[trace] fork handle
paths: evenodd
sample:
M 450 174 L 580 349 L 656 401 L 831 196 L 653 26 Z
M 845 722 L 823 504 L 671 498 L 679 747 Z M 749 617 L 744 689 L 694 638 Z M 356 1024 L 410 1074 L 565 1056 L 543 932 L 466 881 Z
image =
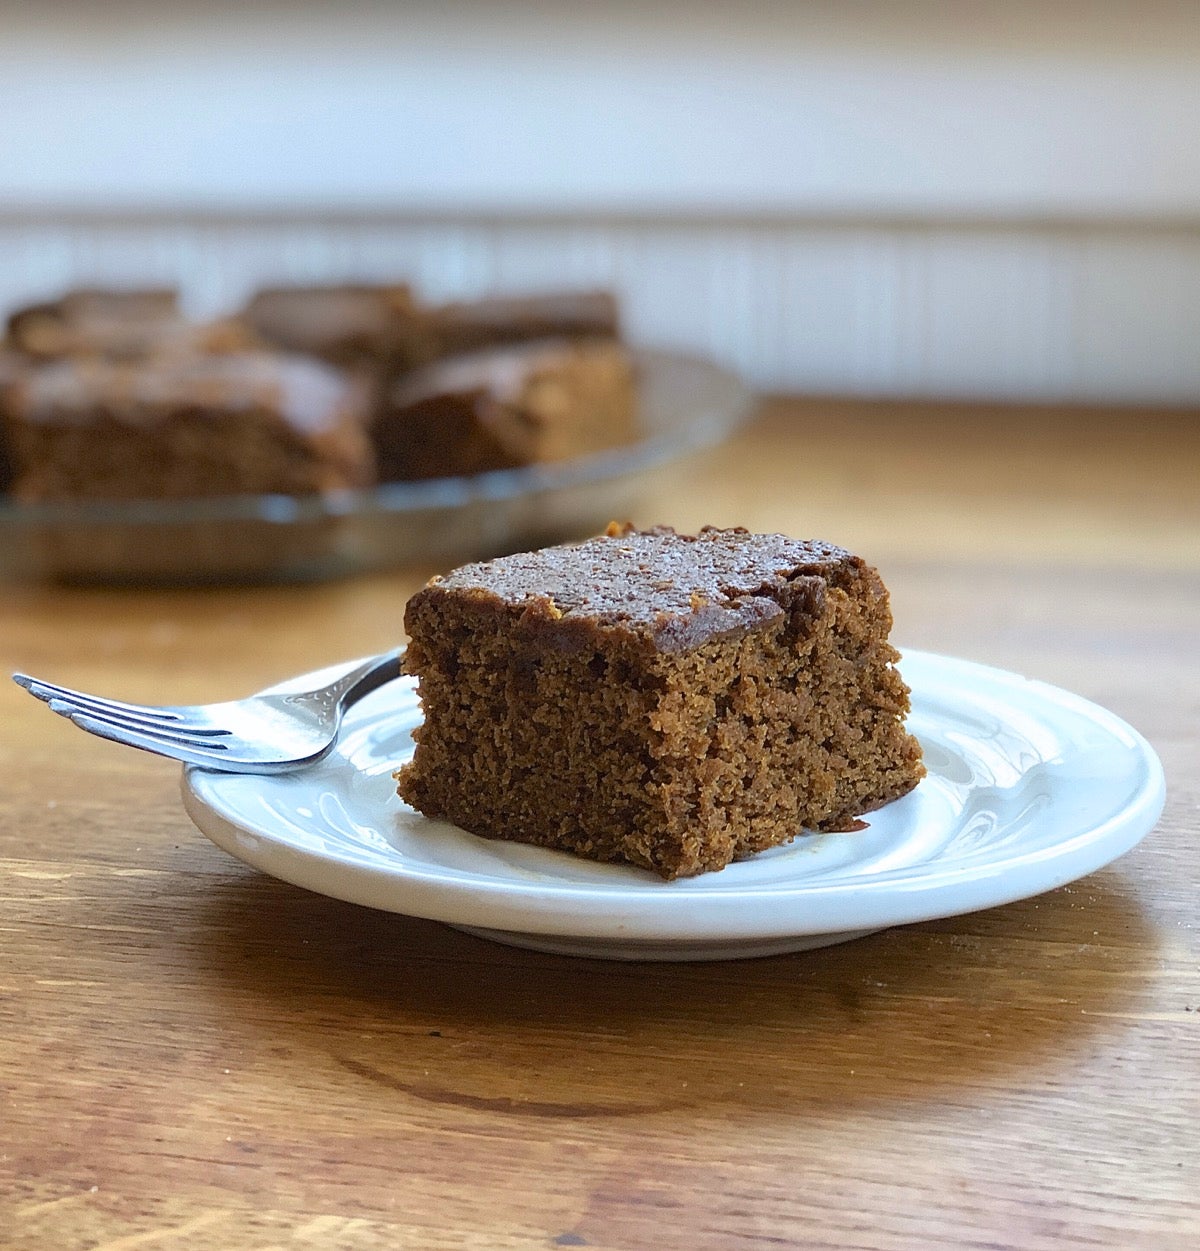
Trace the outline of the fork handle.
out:
M 330 687 L 330 692 L 343 710 L 357 702 L 383 685 L 400 677 L 402 661 L 405 649 L 401 647 L 375 657 L 352 669 Z

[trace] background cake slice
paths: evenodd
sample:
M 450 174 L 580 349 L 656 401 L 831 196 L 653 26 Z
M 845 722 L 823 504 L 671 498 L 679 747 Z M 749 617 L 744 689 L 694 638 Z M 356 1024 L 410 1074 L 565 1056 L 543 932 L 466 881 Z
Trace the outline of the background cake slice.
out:
M 255 294 L 240 314 L 240 319 L 266 343 L 289 352 L 312 355 L 341 367 L 363 366 L 372 368 L 403 369 L 429 356 L 425 314 L 419 312 L 409 287 L 404 284 L 343 284 L 322 286 L 291 286 L 264 288 Z
M 20 371 L 5 387 L 3 413 L 12 465 L 12 492 L 21 500 L 176 498 L 244 493 L 300 494 L 365 485 L 373 481 L 373 460 L 364 429 L 363 390 L 339 372 L 307 358 L 248 352 L 206 355 L 157 356 L 134 363 L 91 358 L 56 361 Z
M 6 342 L 0 340 L 0 497 L 10 489 L 14 472 L 10 447 L 11 437 L 7 415 L 11 401 L 10 394 L 21 372 L 23 362 L 8 346 Z
M 617 342 L 587 340 L 538 342 L 480 352 L 433 363 L 399 380 L 376 413 L 370 429 L 382 481 L 466 475 L 536 463 L 561 461 L 631 441 L 635 433 L 636 405 L 634 368 L 628 351 Z
M 409 601 L 407 670 L 417 676 L 425 715 L 412 761 L 397 773 L 401 797 L 425 814 L 450 820 L 472 833 L 555 848 L 604 861 L 626 861 L 670 878 L 716 869 L 811 829 L 852 828 L 858 817 L 910 791 L 923 775 L 918 742 L 903 728 L 909 693 L 895 668 L 888 594 L 877 572 L 860 558 L 831 544 L 709 528 L 692 537 L 663 530 L 615 530 L 597 539 L 467 566 L 431 582 Z
M 489 297 L 434 306 L 419 302 L 405 283 L 267 287 L 255 293 L 240 315 L 244 323 L 265 342 L 289 351 L 315 355 L 340 366 L 364 366 L 377 369 L 391 379 L 412 368 L 446 357 L 468 354 L 490 348 L 545 339 L 619 338 L 619 315 L 616 297 L 603 291 L 563 291 L 513 297 Z
M 428 320 L 432 345 L 437 356 L 458 355 L 497 346 L 548 339 L 619 339 L 621 335 L 618 302 L 612 293 L 598 290 L 549 292 L 520 296 L 495 296 L 447 304 L 430 311 Z
M 194 344 L 200 329 L 186 320 L 179 308 L 177 293 L 172 288 L 116 290 L 82 288 L 70 291 L 55 300 L 23 307 L 10 314 L 7 324 L 7 338 L 12 348 L 32 360 L 54 360 L 75 356 L 94 356 L 132 360 Z

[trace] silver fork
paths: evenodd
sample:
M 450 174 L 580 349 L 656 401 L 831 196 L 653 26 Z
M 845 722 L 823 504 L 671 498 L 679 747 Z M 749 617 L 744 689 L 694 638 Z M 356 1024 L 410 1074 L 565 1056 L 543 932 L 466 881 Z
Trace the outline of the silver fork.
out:
M 220 771 L 266 774 L 284 773 L 319 761 L 334 748 L 345 710 L 380 686 L 399 677 L 402 648 L 356 663 L 317 689 L 298 691 L 276 688 L 236 701 L 190 706 L 147 706 L 106 699 L 46 682 L 21 673 L 12 675 L 17 683 L 79 727 L 98 736 L 181 761 Z

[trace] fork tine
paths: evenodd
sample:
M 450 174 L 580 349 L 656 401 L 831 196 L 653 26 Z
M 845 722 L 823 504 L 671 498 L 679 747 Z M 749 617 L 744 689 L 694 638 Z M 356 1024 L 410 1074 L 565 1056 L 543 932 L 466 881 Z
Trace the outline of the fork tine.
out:
M 102 738 L 187 763 L 203 765 L 208 764 L 220 764 L 223 759 L 221 745 L 206 741 L 203 745 L 193 744 L 180 739 L 173 739 L 112 724 L 82 713 L 64 714 L 73 724 L 86 731 Z
M 99 714 L 73 706 L 68 701 L 50 700 L 49 706 L 51 710 L 85 729 L 92 729 L 92 725 L 103 725 L 113 732 L 106 737 L 114 737 L 119 734 L 136 734 L 150 740 L 165 744 L 175 744 L 198 750 L 202 748 L 220 753 L 228 749 L 221 739 L 230 737 L 230 731 L 196 730 L 182 725 L 158 727 L 140 724 L 118 717 Z
M 281 758 L 259 757 L 226 751 L 222 743 L 211 740 L 193 743 L 159 734 L 147 733 L 112 724 L 91 716 L 79 712 L 64 715 L 81 729 L 111 741 L 189 764 L 226 771 L 268 775 L 288 773 L 302 766 L 315 763 L 327 756 L 334 746 L 333 739 L 321 749 L 302 756 Z
M 170 719 L 161 719 L 152 715 L 142 715 L 142 710 L 126 711 L 137 707 L 99 698 L 81 698 L 52 695 L 46 701 L 52 710 L 65 716 L 73 712 L 99 717 L 114 723 L 155 732 L 217 737 L 227 735 L 229 730 L 194 724 L 181 716 Z M 155 713 L 154 709 L 146 708 L 145 713 Z
M 56 698 L 74 702 L 81 706 L 90 705 L 152 719 L 160 719 L 167 722 L 175 722 L 183 720 L 178 711 L 170 708 L 135 704 L 106 699 L 84 692 L 46 682 L 22 673 L 15 673 L 12 678 L 31 694 L 47 703 Z

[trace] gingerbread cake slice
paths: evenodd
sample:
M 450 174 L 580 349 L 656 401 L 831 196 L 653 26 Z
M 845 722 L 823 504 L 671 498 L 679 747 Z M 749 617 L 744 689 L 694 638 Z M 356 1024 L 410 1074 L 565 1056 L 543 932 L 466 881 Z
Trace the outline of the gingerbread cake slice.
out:
M 14 387 L 23 363 L 4 341 L 0 341 L 0 497 L 9 491 L 14 473 L 10 448 L 10 434 L 6 415 L 10 402 L 10 391 Z
M 400 797 L 427 816 L 446 819 L 475 834 L 554 848 L 596 860 L 628 862 L 670 879 L 715 869 L 811 830 L 853 829 L 858 817 L 909 792 L 923 776 L 920 747 L 904 726 L 910 695 L 895 666 L 888 593 L 876 570 L 851 553 L 828 543 L 709 528 L 692 537 L 667 529 L 612 528 L 604 537 L 466 566 L 428 583 L 406 606 L 407 671 L 417 676 L 424 715 L 412 760 L 397 773 Z
M 344 284 L 338 285 L 269 287 L 256 292 L 239 316 L 246 325 L 266 343 L 289 352 L 313 355 L 340 367 L 362 366 L 380 369 L 403 369 L 428 358 L 431 353 L 426 315 L 418 310 L 409 287 L 404 284 Z
M 199 329 L 186 320 L 179 308 L 177 294 L 173 289 L 134 289 L 126 290 L 81 288 L 68 292 L 57 300 L 27 306 L 12 312 L 7 321 L 8 341 L 15 350 L 33 360 L 55 360 L 73 356 L 95 356 L 130 360 L 189 345 L 196 339 Z
M 25 501 L 88 499 L 158 499 L 253 493 L 301 494 L 367 485 L 373 480 L 373 457 L 364 430 L 364 398 L 359 387 L 340 372 L 311 359 L 248 351 L 207 355 L 161 355 L 133 363 L 93 358 L 62 360 L 23 369 L 6 385 L 2 414 L 11 455 L 14 496 Z
M 428 322 L 433 350 L 438 357 L 467 353 L 487 348 L 546 339 L 620 339 L 620 314 L 616 297 L 610 292 L 595 290 L 546 292 L 520 296 L 494 296 L 447 304 L 428 312 Z
M 626 443 L 634 437 L 636 421 L 635 371 L 629 353 L 619 343 L 599 340 L 540 342 L 490 350 L 436 362 L 400 379 L 377 410 L 370 427 L 382 482 L 466 475 L 539 463 L 560 461 Z

